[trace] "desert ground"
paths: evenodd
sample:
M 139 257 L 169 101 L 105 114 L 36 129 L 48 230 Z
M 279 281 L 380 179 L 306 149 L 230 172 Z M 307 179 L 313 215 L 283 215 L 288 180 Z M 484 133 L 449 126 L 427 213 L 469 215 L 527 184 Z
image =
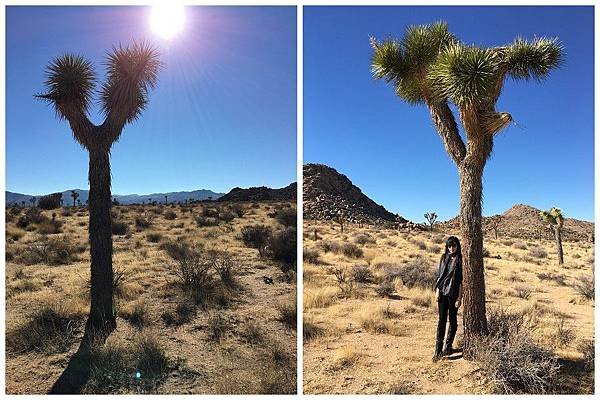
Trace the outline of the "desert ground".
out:
M 346 224 L 342 233 L 339 225 L 329 221 L 304 221 L 304 393 L 390 394 L 423 393 L 431 394 L 538 393 L 593 393 L 594 327 L 593 271 L 594 267 L 594 245 L 590 242 L 564 242 L 565 265 L 558 266 L 554 241 L 501 237 L 485 237 L 484 244 L 487 255 L 485 259 L 486 301 L 491 330 L 502 331 L 502 327 L 510 327 L 514 340 L 503 342 L 500 338 L 496 343 L 511 343 L 508 351 L 486 352 L 495 347 L 483 345 L 477 360 L 466 361 L 459 352 L 436 363 L 432 361 L 437 323 L 437 305 L 432 287 L 446 238 L 455 232 L 401 232 L 397 230 Z M 536 386 L 526 379 L 530 368 L 549 381 Z M 460 350 L 462 333 L 462 307 L 459 311 L 459 327 L 454 347 Z M 517 367 L 526 381 L 505 379 Z M 532 356 L 544 365 L 519 361 L 518 357 Z
M 295 202 L 263 202 L 231 203 L 204 202 L 181 205 L 139 205 L 113 206 L 113 263 L 117 327 L 106 343 L 93 351 L 90 379 L 82 389 L 82 393 L 294 393 L 296 389 L 296 353 Z M 88 213 L 85 207 L 66 207 L 37 213 L 29 208 L 6 209 L 6 390 L 8 394 L 47 393 L 77 349 L 89 307 L 89 274 Z M 261 257 L 257 248 L 247 246 L 243 240 L 243 228 L 263 224 L 272 234 Z M 293 246 L 293 261 L 289 258 Z

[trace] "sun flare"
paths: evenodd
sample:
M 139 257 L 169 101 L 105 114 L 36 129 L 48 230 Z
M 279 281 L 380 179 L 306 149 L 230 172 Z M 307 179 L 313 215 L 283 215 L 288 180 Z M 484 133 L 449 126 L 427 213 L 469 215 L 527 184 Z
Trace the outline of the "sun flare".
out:
M 183 5 L 165 3 L 161 4 L 157 4 L 152 7 L 150 18 L 150 23 L 153 31 L 158 35 L 165 39 L 170 39 L 177 35 L 182 30 L 184 25 L 185 15 Z

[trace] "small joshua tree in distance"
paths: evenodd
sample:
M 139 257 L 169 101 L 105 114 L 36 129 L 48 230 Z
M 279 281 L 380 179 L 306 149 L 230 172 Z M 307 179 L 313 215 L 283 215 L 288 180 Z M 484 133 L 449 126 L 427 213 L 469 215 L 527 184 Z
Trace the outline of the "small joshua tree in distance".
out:
M 502 221 L 502 215 L 498 214 L 492 216 L 488 218 L 488 223 L 494 232 L 496 240 L 497 238 L 498 240 L 500 225 Z
M 552 207 L 549 211 L 541 211 L 540 215 L 544 222 L 548 224 L 554 233 L 556 244 L 558 256 L 558 264 L 563 266 L 564 262 L 563 256 L 562 237 L 562 231 L 564 219 L 561 209 L 556 207 Z
M 425 213 L 424 216 L 430 226 L 430 231 L 433 231 L 434 227 L 434 225 L 436 222 L 438 217 L 436 213 L 434 212 L 430 212 L 432 213 Z

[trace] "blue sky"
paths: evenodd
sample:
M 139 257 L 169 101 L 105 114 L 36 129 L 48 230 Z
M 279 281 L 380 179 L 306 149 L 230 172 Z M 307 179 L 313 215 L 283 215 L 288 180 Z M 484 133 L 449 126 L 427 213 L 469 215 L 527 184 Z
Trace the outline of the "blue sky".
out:
M 149 106 L 138 121 L 126 126 L 120 140 L 112 148 L 112 191 L 116 194 L 143 193 L 204 189 L 226 192 L 235 187 L 261 186 L 284 187 L 296 179 L 296 7 L 187 7 L 185 29 L 169 43 L 155 35 L 149 27 L 149 7 L 8 7 L 6 14 L 6 190 L 29 194 L 41 194 L 75 188 L 87 189 L 88 155 L 73 139 L 67 123 L 57 120 L 51 107 L 32 97 L 43 90 L 44 68 L 51 59 L 66 52 L 82 54 L 94 63 L 100 83 L 104 78 L 103 57 L 112 46 L 142 38 L 152 41 L 160 49 L 165 67 L 160 76 L 158 88 L 151 93 Z M 97 108 L 90 115 L 93 122 L 99 125 L 102 121 Z
M 407 26 L 444 20 L 448 22 L 450 30 L 465 42 L 494 47 L 511 42 L 516 37 L 557 36 L 566 48 L 566 63 L 541 83 L 508 81 L 496 109 L 511 113 L 516 123 L 500 134 L 495 141 L 493 155 L 485 167 L 483 215 L 501 213 L 518 202 L 544 209 L 559 206 L 567 217 L 589 220 L 594 218 L 594 78 L 593 7 L 309 7 L 304 9 L 304 162 L 325 163 L 345 174 L 370 197 L 390 210 L 414 221 L 424 221 L 423 213 L 434 210 L 443 221 L 458 214 L 459 192 L 457 170 L 447 155 L 424 106 L 411 106 L 395 97 L 392 87 L 371 77 L 369 59 L 371 53 L 369 35 L 382 39 L 391 36 L 400 37 Z

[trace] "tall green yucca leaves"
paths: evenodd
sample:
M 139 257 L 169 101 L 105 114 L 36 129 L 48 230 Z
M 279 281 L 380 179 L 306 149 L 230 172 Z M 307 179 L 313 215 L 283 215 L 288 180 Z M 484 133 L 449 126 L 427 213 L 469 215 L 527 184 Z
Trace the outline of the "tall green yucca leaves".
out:
M 452 44 L 443 51 L 429 69 L 427 76 L 436 97 L 442 99 L 447 98 L 460 106 L 470 106 L 491 99 L 494 95 L 499 79 L 499 67 L 501 59 L 497 53 L 490 49 L 483 49 L 478 47 L 466 46 L 462 44 Z
M 513 79 L 520 80 L 526 80 L 533 79 L 540 80 L 546 77 L 552 69 L 559 67 L 562 63 L 564 59 L 564 49 L 557 38 L 537 38 L 531 41 L 521 38 L 517 38 L 513 43 L 507 46 L 504 55 L 505 67 L 508 73 Z
M 373 48 L 371 59 L 371 71 L 375 79 L 383 79 L 394 84 L 396 94 L 401 98 L 411 104 L 422 103 L 431 90 L 428 82 L 425 78 L 429 65 L 435 61 L 441 51 L 456 41 L 455 37 L 448 31 L 446 22 L 438 22 L 430 25 L 410 26 L 402 39 L 387 39 L 381 43 L 371 37 L 371 44 Z
M 556 207 L 552 207 L 550 211 L 541 211 L 540 214 L 541 218 L 546 222 L 552 225 L 562 225 L 564 218 L 561 209 Z
M 36 97 L 48 101 L 53 105 L 57 115 L 60 119 L 66 119 L 67 108 L 78 110 L 84 113 L 87 112 L 92 99 L 96 77 L 91 63 L 84 59 L 81 55 L 66 54 L 53 60 L 46 68 L 46 79 L 45 81 L 46 93 L 36 95 Z
M 154 88 L 157 84 L 159 71 L 161 67 L 157 50 L 144 42 L 134 42 L 131 46 L 125 47 L 120 46 L 113 49 L 111 53 L 107 54 L 105 63 L 107 72 L 107 79 L 101 90 L 101 104 L 104 114 L 125 122 L 130 122 L 137 119 L 147 104 L 149 90 Z

